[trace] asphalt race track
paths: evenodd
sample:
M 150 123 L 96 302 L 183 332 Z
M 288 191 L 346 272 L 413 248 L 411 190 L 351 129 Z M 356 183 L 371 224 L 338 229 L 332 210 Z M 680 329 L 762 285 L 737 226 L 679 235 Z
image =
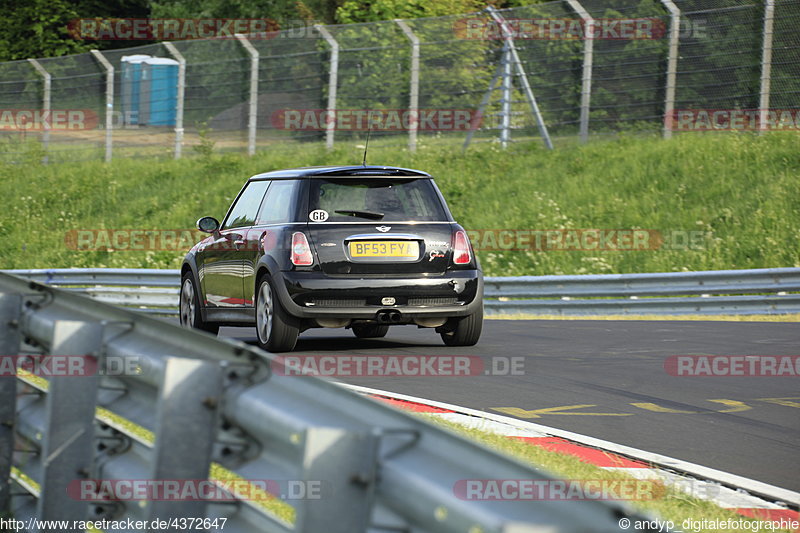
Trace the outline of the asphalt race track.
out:
M 677 377 L 665 371 L 665 358 L 674 355 L 800 355 L 800 323 L 681 321 L 632 321 L 486 320 L 480 344 L 469 348 L 447 348 L 432 330 L 406 326 L 390 328 L 387 338 L 374 340 L 356 339 L 348 329 L 314 329 L 302 334 L 293 355 L 469 355 L 482 357 L 485 368 L 504 373 L 512 356 L 523 366 L 513 375 L 491 375 L 407 377 L 345 377 L 342 381 L 512 416 L 689 461 L 800 492 L 800 377 Z M 255 343 L 254 331 L 240 328 L 223 328 L 221 335 Z

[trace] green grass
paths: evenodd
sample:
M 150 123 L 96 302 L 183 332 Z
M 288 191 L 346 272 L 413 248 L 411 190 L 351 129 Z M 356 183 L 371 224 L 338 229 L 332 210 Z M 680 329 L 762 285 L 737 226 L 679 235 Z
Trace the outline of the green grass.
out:
M 793 133 L 760 135 L 732 134 L 682 135 L 668 141 L 644 138 L 623 138 L 546 151 L 536 143 L 516 144 L 504 152 L 495 144 L 474 145 L 465 155 L 454 146 L 423 144 L 417 153 L 372 142 L 369 163 L 406 166 L 429 171 L 435 176 L 455 216 L 468 229 L 552 230 L 557 229 L 651 229 L 665 234 L 695 231 L 700 238 L 693 249 L 662 249 L 639 251 L 478 251 L 487 275 L 619 273 L 800 266 L 800 136 Z M 189 158 L 178 161 L 141 158 L 99 162 L 65 163 L 42 166 L 34 156 L 27 163 L 1 166 L 0 189 L 6 208 L 0 223 L 0 268 L 89 267 L 173 268 L 179 266 L 183 251 L 74 251 L 65 246 L 65 233 L 75 229 L 189 229 L 201 215 L 222 216 L 246 178 L 254 173 L 295 166 L 360 163 L 363 148 L 353 140 L 328 153 L 320 144 L 277 144 L 251 158 L 236 153 Z

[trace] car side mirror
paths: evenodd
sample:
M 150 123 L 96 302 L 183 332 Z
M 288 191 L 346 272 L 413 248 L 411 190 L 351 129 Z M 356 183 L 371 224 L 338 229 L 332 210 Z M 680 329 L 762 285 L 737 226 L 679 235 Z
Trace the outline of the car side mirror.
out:
M 203 232 L 209 233 L 213 233 L 217 231 L 220 227 L 220 222 L 213 217 L 207 216 L 199 219 L 196 223 L 197 229 Z

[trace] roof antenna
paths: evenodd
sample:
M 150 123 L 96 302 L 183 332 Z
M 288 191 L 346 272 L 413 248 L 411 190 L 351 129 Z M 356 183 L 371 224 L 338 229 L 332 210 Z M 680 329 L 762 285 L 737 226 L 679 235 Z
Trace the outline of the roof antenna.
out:
M 368 147 L 371 131 L 371 114 L 372 113 L 368 112 L 368 130 L 366 139 L 365 148 L 362 164 L 362 166 L 366 167 L 366 160 Z

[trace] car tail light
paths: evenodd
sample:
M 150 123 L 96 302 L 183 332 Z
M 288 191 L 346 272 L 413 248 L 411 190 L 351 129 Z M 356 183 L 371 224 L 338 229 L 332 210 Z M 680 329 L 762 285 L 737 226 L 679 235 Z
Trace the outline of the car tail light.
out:
M 309 266 L 313 264 L 313 257 L 305 234 L 301 232 L 296 232 L 292 234 L 291 257 L 291 261 L 294 266 Z
M 469 243 L 466 233 L 462 230 L 457 230 L 454 237 L 453 260 L 454 264 L 459 265 L 469 264 L 471 261 L 471 255 Z

